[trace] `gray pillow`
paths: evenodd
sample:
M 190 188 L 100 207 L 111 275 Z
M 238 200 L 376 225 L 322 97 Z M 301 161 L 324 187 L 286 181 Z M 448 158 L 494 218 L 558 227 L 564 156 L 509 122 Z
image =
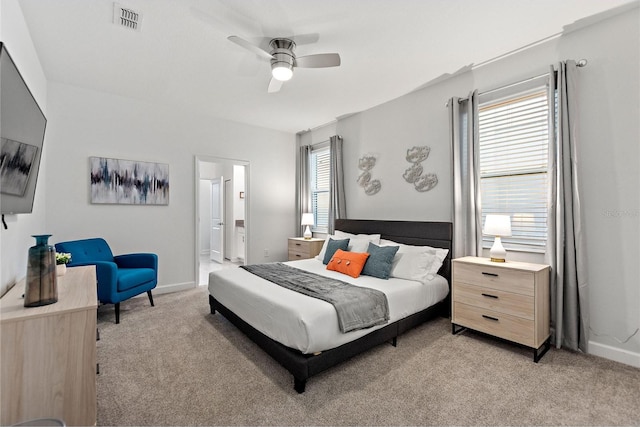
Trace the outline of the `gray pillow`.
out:
M 323 264 L 327 265 L 337 250 L 340 249 L 347 251 L 348 246 L 350 239 L 335 240 L 330 238 L 329 239 L 323 260 Z
M 375 277 L 383 279 L 388 279 L 390 276 L 390 272 L 392 268 L 394 256 L 399 249 L 399 246 L 378 246 L 373 243 L 369 243 L 367 252 L 370 254 L 362 270 L 361 274 Z

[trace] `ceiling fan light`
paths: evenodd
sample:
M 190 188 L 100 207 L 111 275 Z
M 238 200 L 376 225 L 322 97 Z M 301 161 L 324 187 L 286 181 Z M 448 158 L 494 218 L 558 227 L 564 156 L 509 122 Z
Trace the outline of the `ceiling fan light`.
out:
M 274 79 L 281 81 L 287 81 L 291 79 L 292 78 L 293 72 L 291 68 L 286 65 L 288 64 L 284 64 L 281 66 L 277 66 L 272 68 L 272 75 Z

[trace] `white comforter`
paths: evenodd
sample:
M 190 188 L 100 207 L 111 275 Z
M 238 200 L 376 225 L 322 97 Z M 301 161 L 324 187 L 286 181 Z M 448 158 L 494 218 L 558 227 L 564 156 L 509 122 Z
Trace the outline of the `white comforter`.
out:
M 376 327 L 344 333 L 340 332 L 336 313 L 334 308 L 330 303 L 292 291 L 256 276 L 241 268 L 231 268 L 210 273 L 208 289 L 211 295 L 254 328 L 278 342 L 307 354 L 323 351 L 339 346 L 385 326 L 381 325 Z M 316 259 L 285 262 L 291 266 L 354 284 L 379 290 L 386 294 L 389 306 L 390 323 L 394 322 L 426 308 L 442 300 L 447 296 L 449 287 L 445 278 L 438 276 L 425 284 L 419 282 L 393 278 L 385 280 L 367 276 L 361 276 L 356 279 L 338 272 L 326 270 L 326 266 Z

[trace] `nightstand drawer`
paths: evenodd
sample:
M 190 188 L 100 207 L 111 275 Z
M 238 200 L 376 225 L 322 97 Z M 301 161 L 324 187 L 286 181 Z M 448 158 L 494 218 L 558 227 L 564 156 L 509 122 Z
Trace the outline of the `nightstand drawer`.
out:
M 311 257 L 311 249 L 312 249 L 311 245 L 304 243 L 306 242 L 295 241 L 289 240 L 288 250 L 290 254 L 297 254 L 307 258 Z
M 492 289 L 527 295 L 534 296 L 534 275 L 532 272 L 500 267 L 496 267 L 487 265 L 472 265 L 460 262 L 456 266 L 453 277 L 454 282 L 472 284 Z
M 534 341 L 534 321 L 486 309 L 465 304 L 458 302 L 454 302 L 454 315 L 456 324 L 522 344 L 531 347 L 536 347 L 540 344 Z
M 322 248 L 324 241 L 323 239 L 315 239 L 289 238 L 288 243 L 288 261 L 296 260 L 313 258 L 319 253 Z
M 296 251 L 290 249 L 288 253 L 288 259 L 289 261 L 303 259 L 307 259 L 312 258 L 309 254 L 308 252 Z
M 461 283 L 456 283 L 455 290 L 453 295 L 454 301 L 511 315 L 524 318 L 530 320 L 534 320 L 534 300 L 533 296 L 526 295 L 509 292 Z

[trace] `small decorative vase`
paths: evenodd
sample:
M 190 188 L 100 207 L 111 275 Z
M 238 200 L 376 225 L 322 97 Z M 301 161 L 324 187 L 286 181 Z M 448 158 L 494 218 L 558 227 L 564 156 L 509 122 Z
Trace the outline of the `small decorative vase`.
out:
M 56 265 L 56 275 L 59 276 L 63 276 L 66 272 L 67 267 L 66 264 L 60 264 Z
M 48 238 L 52 235 L 32 235 L 36 240 L 36 245 L 30 248 L 28 252 L 27 275 L 25 289 L 25 296 L 24 307 L 30 307 L 42 306 L 57 302 L 56 255 L 55 248 L 48 244 Z

